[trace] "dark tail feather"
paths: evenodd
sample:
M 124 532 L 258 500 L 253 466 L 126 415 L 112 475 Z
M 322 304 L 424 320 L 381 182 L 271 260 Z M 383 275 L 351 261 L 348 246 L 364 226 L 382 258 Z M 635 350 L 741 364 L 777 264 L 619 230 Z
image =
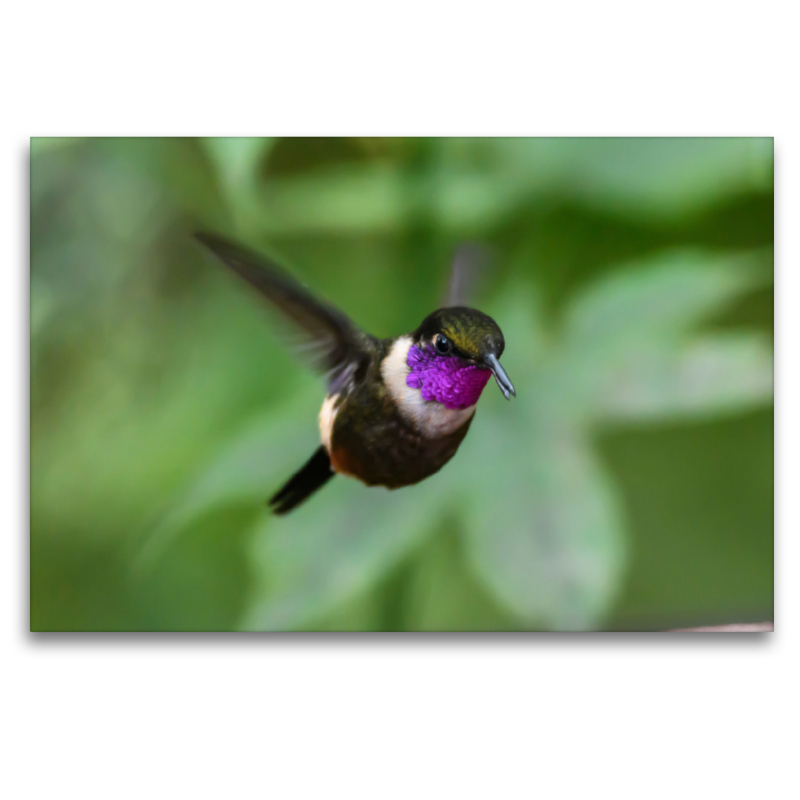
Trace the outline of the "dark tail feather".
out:
M 324 446 L 320 446 L 311 458 L 269 501 L 273 513 L 277 515 L 284 515 L 293 509 L 326 483 L 335 474 L 331 469 L 329 456 Z

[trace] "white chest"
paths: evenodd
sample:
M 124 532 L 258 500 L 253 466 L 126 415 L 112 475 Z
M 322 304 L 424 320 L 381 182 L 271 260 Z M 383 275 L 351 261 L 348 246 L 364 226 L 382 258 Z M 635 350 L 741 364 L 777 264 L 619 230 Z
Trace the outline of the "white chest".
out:
M 408 352 L 412 342 L 410 335 L 398 339 L 381 364 L 381 371 L 384 382 L 405 419 L 412 423 L 424 435 L 430 438 L 435 438 L 449 434 L 461 427 L 474 414 L 475 405 L 462 409 L 449 409 L 443 405 L 434 401 L 424 401 L 420 390 L 408 386 L 406 382 L 410 369 L 407 363 Z
M 336 405 L 339 398 L 339 394 L 335 394 L 327 397 L 323 403 L 319 416 L 319 425 L 321 441 L 328 453 L 331 454 L 331 440 L 333 427 L 338 409 Z

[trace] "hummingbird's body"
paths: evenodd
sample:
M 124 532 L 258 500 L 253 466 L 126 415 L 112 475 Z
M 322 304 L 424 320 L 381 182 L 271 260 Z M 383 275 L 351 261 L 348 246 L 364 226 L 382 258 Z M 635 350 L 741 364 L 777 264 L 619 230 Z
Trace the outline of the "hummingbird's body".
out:
M 515 391 L 498 360 L 505 346 L 499 326 L 484 313 L 463 306 L 443 308 L 428 316 L 414 333 L 381 341 L 358 329 L 345 315 L 310 296 L 300 285 L 265 259 L 217 236 L 201 234 L 197 238 L 231 268 L 259 290 L 300 327 L 312 344 L 328 377 L 328 391 L 319 415 L 321 448 L 269 501 L 276 514 L 288 513 L 337 473 L 357 478 L 369 486 L 378 485 L 393 489 L 419 482 L 438 471 L 453 457 L 472 423 L 477 401 L 492 373 L 507 399 Z
M 352 475 L 368 485 L 380 485 L 395 488 L 418 482 L 439 470 L 452 456 L 468 430 L 475 406 L 464 409 L 431 409 L 434 413 L 422 419 L 414 419 L 413 392 L 419 397 L 419 390 L 406 389 L 403 365 L 410 340 L 408 336 L 379 342 L 362 381 L 354 380 L 340 391 L 327 397 L 320 412 L 320 427 L 321 439 L 335 471 Z

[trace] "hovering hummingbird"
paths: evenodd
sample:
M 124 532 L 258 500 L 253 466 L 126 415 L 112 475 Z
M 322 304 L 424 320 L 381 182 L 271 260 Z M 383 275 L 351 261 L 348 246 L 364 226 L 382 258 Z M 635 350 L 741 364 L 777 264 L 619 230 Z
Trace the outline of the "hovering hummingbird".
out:
M 315 364 L 327 374 L 328 391 L 319 414 L 320 446 L 306 464 L 268 501 L 274 513 L 283 516 L 301 503 L 337 473 L 352 476 L 369 486 L 380 485 L 393 489 L 417 483 L 437 472 L 452 458 L 470 428 L 480 394 L 492 374 L 506 399 L 517 393 L 499 361 L 506 343 L 499 327 L 491 317 L 475 309 L 462 306 L 442 307 L 425 318 L 416 330 L 394 338 L 378 339 L 358 328 L 344 313 L 316 298 L 269 259 L 214 234 L 198 233 L 195 237 L 219 259 L 262 294 L 296 325 L 317 357 Z

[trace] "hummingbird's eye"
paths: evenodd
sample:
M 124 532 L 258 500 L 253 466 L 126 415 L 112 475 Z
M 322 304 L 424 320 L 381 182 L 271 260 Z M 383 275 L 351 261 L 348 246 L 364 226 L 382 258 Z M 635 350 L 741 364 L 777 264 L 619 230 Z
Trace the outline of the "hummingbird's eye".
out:
M 450 353 L 452 346 L 449 340 L 442 334 L 438 334 L 435 339 L 435 348 L 438 354 L 442 355 L 446 355 Z

